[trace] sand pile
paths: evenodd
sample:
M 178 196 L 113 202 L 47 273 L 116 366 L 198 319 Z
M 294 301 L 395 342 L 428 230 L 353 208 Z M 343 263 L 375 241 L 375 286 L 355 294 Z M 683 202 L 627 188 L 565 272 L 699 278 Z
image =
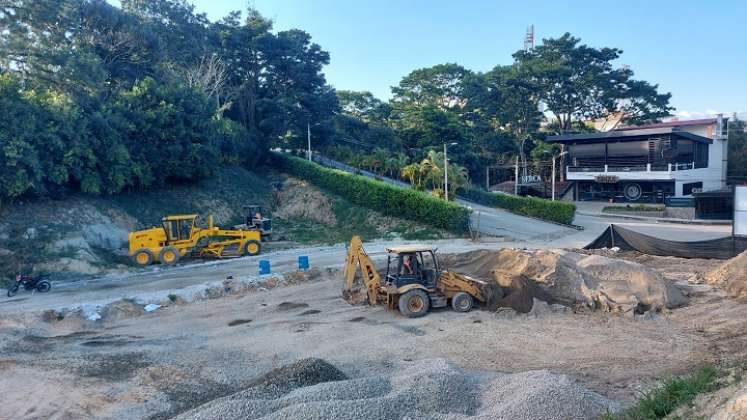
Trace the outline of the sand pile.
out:
M 504 291 L 505 296 L 488 303 L 489 308 L 507 306 L 522 312 L 530 312 L 534 298 L 550 303 L 556 303 L 571 307 L 583 307 L 614 312 L 642 312 L 682 306 L 687 303 L 686 297 L 654 270 L 637 263 L 595 255 L 586 255 L 567 251 L 503 249 L 498 251 L 483 250 L 448 256 L 444 260 L 445 266 L 452 270 L 487 280 L 492 278 Z
M 617 411 L 619 406 L 605 398 L 580 386 L 566 377 L 543 371 L 534 371 L 517 374 L 468 373 L 439 358 L 408 363 L 392 375 L 379 375 L 348 379 L 334 367 L 321 360 L 312 360 L 301 362 L 267 375 L 259 380 L 258 385 L 232 395 L 214 400 L 179 416 L 178 419 L 349 419 L 353 420 L 390 418 L 429 419 L 537 419 L 556 418 L 595 419 L 608 410 Z M 294 372 L 288 376 L 283 370 Z
M 742 300 L 747 299 L 747 251 L 746 251 L 726 261 L 705 275 L 706 281 L 710 284 L 716 285 L 725 288 L 729 296 Z
M 289 179 L 284 183 L 281 191 L 279 191 L 277 198 L 278 208 L 273 212 L 273 216 L 282 219 L 287 219 L 296 217 L 308 219 L 316 222 L 328 225 L 332 225 L 336 224 L 336 218 L 334 214 L 330 200 L 318 189 L 304 181 L 293 179 Z

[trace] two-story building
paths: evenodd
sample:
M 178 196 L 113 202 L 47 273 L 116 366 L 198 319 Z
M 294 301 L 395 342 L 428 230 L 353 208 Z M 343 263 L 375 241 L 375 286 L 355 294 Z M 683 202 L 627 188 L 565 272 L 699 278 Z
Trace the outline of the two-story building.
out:
M 683 121 L 673 121 L 642 126 L 627 127 L 606 132 L 550 136 L 546 141 L 564 145 L 566 179 L 574 184 L 574 199 L 579 200 L 606 200 L 611 198 L 617 201 L 646 202 L 661 202 L 667 197 L 689 197 L 694 193 L 723 190 L 726 186 L 727 154 L 727 120 L 721 116 L 717 118 Z

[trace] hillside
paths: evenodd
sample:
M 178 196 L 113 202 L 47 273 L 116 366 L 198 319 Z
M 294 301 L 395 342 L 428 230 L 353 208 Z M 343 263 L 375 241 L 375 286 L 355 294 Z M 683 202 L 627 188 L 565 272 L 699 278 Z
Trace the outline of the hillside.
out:
M 427 226 L 391 217 L 386 217 L 363 207 L 355 205 L 340 197 L 320 190 L 304 182 L 273 171 L 265 171 L 262 175 L 237 167 L 228 167 L 219 171 L 215 177 L 192 184 L 179 185 L 145 192 L 125 193 L 102 198 L 79 194 L 62 200 L 47 199 L 21 202 L 4 206 L 0 211 L 0 276 L 8 278 L 22 271 L 58 273 L 58 277 L 79 277 L 133 269 L 126 254 L 127 233 L 131 230 L 157 225 L 163 215 L 199 213 L 203 224 L 208 213 L 214 215 L 216 224 L 229 226 L 243 222 L 245 205 L 260 204 L 273 220 L 274 234 L 270 249 L 280 243 L 284 245 L 347 242 L 352 234 L 361 234 L 365 239 L 382 238 L 427 239 L 444 237 L 449 234 Z

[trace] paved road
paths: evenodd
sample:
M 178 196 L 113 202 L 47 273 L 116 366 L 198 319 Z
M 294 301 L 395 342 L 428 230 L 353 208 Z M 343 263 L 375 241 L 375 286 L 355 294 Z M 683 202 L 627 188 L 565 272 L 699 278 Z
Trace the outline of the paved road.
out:
M 472 208 L 471 223 L 472 228 L 484 235 L 496 236 L 519 240 L 534 240 L 538 239 L 549 240 L 572 234 L 573 229 L 559 225 L 521 216 L 507 211 L 485 206 L 459 198 L 457 202 L 464 206 Z M 369 171 L 361 170 L 323 156 L 315 155 L 314 160 L 322 165 L 381 180 L 387 183 L 405 188 L 411 188 L 410 184 L 394 179 L 379 176 Z

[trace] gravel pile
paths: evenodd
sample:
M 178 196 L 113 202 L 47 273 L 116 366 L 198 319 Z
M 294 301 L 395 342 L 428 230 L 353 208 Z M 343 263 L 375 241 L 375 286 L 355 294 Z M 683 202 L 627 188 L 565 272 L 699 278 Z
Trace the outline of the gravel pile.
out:
M 548 419 L 552 418 L 575 419 L 595 419 L 608 410 L 617 411 L 617 405 L 600 395 L 583 388 L 566 377 L 543 371 L 534 371 L 517 374 L 466 373 L 441 358 L 408 363 L 390 375 L 379 375 L 348 379 L 332 365 L 317 359 L 310 359 L 273 371 L 258 380 L 255 386 L 232 395 L 214 400 L 179 416 L 179 420 L 218 419 L 386 419 Z

